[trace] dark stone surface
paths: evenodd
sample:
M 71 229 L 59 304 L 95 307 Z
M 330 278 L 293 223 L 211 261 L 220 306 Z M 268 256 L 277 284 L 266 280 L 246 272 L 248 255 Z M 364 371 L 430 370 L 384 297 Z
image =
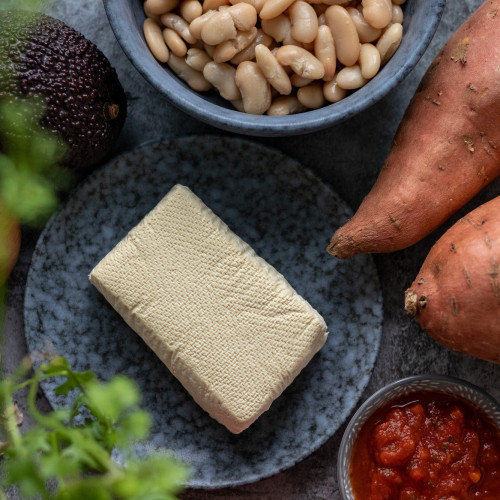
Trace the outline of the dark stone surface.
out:
M 274 139 L 251 139 L 277 148 L 302 162 L 330 184 L 355 209 L 373 183 L 389 149 L 392 138 L 406 106 L 425 70 L 449 36 L 480 4 L 481 0 L 448 0 L 440 26 L 426 54 L 404 83 L 372 108 L 345 123 L 323 131 L 298 137 Z M 433 373 L 461 377 L 479 386 L 500 400 L 500 366 L 450 351 L 430 339 L 414 320 L 410 320 L 403 314 L 403 293 L 413 280 L 432 244 L 453 221 L 479 204 L 500 193 L 500 182 L 496 181 L 482 192 L 458 214 L 437 231 L 413 247 L 399 252 L 375 257 L 383 289 L 384 309 L 384 325 L 380 352 L 371 380 L 360 402 L 386 383 L 408 375 Z M 170 105 L 146 83 L 130 64 L 115 41 L 99 0 L 59 0 L 51 12 L 82 32 L 98 45 L 116 68 L 129 100 L 129 114 L 127 122 L 114 152 L 119 153 L 148 140 L 190 134 L 215 133 L 219 131 L 187 116 Z M 340 498 L 336 478 L 336 456 L 345 424 L 326 444 L 298 465 L 271 478 L 241 487 L 211 491 L 189 490 L 182 496 L 187 500 L 200 500 L 216 498 L 239 499 L 266 499 L 315 500 Z M 21 256 L 11 279 L 5 331 L 4 359 L 6 370 L 12 370 L 26 353 L 22 317 L 24 284 L 37 232 L 24 230 Z M 22 409 L 24 405 L 21 397 L 19 402 Z M 26 419 L 23 429 L 30 424 Z

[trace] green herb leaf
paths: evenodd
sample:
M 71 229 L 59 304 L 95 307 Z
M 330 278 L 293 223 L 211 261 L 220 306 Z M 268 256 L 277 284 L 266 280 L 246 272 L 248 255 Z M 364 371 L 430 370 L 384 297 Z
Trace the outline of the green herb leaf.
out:
M 39 454 L 37 453 L 42 452 L 48 453 L 51 449 L 51 445 L 49 442 L 50 434 L 43 429 L 39 428 L 34 428 L 24 434 L 24 448 L 29 455 Z
M 138 404 L 140 399 L 140 393 L 135 383 L 128 379 L 122 376 L 117 376 L 107 383 L 92 383 L 88 384 L 87 396 L 89 409 L 96 414 L 105 414 L 114 424 L 122 413 Z
M 28 499 L 33 498 L 41 493 L 40 492 L 46 491 L 46 487 L 44 479 L 39 473 L 34 463 L 27 457 L 23 460 L 21 457 L 17 456 L 16 457 L 5 460 L 4 469 L 5 478 L 4 479 L 5 483 L 11 485 L 17 485 L 23 497 Z
M 87 372 L 77 373 L 73 372 L 71 376 L 63 383 L 55 389 L 55 395 L 67 395 L 69 391 L 73 390 L 79 387 L 84 387 L 91 381 L 95 380 L 96 377 L 95 374 L 89 371 L 85 371 Z
M 125 416 L 119 420 L 116 430 L 116 445 L 121 448 L 125 448 L 134 444 L 133 443 L 144 439 L 149 435 L 151 424 L 151 417 L 146 411 L 138 410 Z
M 146 500 L 173 500 L 181 489 L 189 473 L 187 467 L 165 454 L 155 454 L 140 458 L 135 455 L 134 444 L 149 435 L 151 416 L 139 407 L 140 393 L 135 383 L 123 376 L 117 376 L 106 382 L 98 382 L 94 374 L 90 372 L 74 372 L 65 358 L 58 357 L 37 368 L 31 377 L 23 382 L 8 378 L 0 382 L 0 402 L 3 408 L 12 406 L 13 391 L 29 387 L 28 406 L 36 423 L 32 429 L 21 435 L 11 420 L 2 422 L 7 439 L 4 449 L 4 476 L 0 478 L 0 486 L 17 485 L 24 498 L 39 498 L 69 500 L 81 499 Z M 48 378 L 63 379 L 58 391 L 62 394 L 77 392 L 72 405 L 43 414 L 31 405 L 40 381 Z M 111 459 L 111 451 L 115 448 L 121 449 L 125 464 L 121 467 Z
M 181 491 L 182 485 L 189 477 L 189 472 L 187 468 L 172 458 L 166 455 L 157 454 L 140 460 L 133 460 L 128 463 L 128 468 L 129 474 L 116 482 L 112 491 L 120 498 L 127 494 L 130 500 L 143 500 L 148 499 L 169 500 L 174 498 L 177 493 Z

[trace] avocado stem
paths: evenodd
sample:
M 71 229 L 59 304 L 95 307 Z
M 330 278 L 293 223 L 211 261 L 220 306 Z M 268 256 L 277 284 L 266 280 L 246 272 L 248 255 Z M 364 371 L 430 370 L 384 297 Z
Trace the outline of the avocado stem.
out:
M 113 120 L 119 117 L 120 109 L 119 105 L 115 104 L 110 104 L 106 103 L 105 106 L 105 110 L 104 114 L 107 119 Z

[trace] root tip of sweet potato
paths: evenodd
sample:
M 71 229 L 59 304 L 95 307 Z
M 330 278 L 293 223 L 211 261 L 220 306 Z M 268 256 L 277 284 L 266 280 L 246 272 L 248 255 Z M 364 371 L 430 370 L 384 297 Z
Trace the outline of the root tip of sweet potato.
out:
M 415 317 L 417 313 L 418 305 L 418 294 L 412 289 L 410 288 L 405 291 L 405 313 L 411 317 Z
M 354 248 L 353 242 L 348 238 L 344 237 L 337 231 L 333 236 L 326 250 L 331 255 L 337 258 L 342 259 L 346 259 L 353 256 L 357 253 Z

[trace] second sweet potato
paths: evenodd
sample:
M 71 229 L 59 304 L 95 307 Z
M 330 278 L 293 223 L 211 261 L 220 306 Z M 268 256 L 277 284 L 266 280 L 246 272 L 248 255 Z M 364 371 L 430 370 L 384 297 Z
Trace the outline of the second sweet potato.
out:
M 415 280 L 405 295 L 405 311 L 410 316 L 416 316 L 422 327 L 434 338 L 441 343 L 453 349 L 496 363 L 500 363 L 500 196 L 474 210 L 454 224 L 436 243 L 430 251 Z

